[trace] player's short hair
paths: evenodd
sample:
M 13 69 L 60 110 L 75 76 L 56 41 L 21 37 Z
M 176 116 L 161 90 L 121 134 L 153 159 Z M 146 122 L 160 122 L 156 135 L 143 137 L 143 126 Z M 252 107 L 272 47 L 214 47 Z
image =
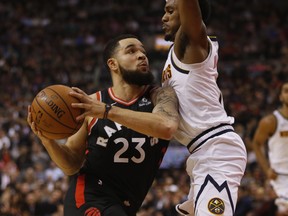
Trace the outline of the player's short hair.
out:
M 287 84 L 288 84 L 288 79 L 283 79 L 283 80 L 280 85 L 279 92 L 279 94 L 282 92 L 283 88 L 284 85 Z
M 285 79 L 282 79 L 280 84 L 277 89 L 277 93 L 278 97 L 277 96 L 276 106 L 280 107 L 281 106 L 283 105 L 283 102 L 280 98 L 281 95 L 284 90 L 284 85 L 288 84 L 288 80 L 287 78 L 283 78 Z M 283 76 L 279 76 L 279 78 L 281 77 Z
M 108 68 L 109 70 L 107 63 L 108 59 L 112 57 L 113 57 L 114 54 L 116 49 L 119 45 L 119 41 L 123 40 L 124 39 L 130 38 L 134 38 L 138 39 L 138 37 L 134 35 L 130 34 L 123 34 L 114 38 L 109 41 L 108 42 L 105 47 L 103 53 L 103 61 L 107 69 Z
M 202 16 L 202 20 L 204 21 L 205 24 L 209 19 L 211 14 L 211 5 L 210 0 L 199 0 L 199 5 L 201 12 Z

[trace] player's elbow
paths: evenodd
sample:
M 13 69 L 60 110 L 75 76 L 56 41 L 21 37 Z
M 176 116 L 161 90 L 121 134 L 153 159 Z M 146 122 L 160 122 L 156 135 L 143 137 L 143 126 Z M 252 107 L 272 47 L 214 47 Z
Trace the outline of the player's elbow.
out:
M 178 128 L 178 124 L 177 123 L 169 122 L 167 123 L 163 122 L 163 124 L 161 128 L 162 128 L 161 131 L 161 136 L 160 138 L 167 140 L 171 140 L 173 137 Z
M 67 176 L 71 176 L 77 173 L 76 171 L 68 170 L 62 170 L 65 175 Z
M 68 166 L 66 163 L 66 166 L 62 166 L 61 168 L 65 175 L 70 176 L 74 175 L 74 174 L 78 173 L 82 166 L 83 162 L 83 160 L 79 158 L 75 157 L 74 156 L 74 160 L 71 160 Z
M 66 168 L 62 168 L 63 173 L 68 176 L 71 176 L 79 172 L 80 168 L 81 167 L 77 168 L 73 168 L 67 169 L 68 168 L 64 169 Z

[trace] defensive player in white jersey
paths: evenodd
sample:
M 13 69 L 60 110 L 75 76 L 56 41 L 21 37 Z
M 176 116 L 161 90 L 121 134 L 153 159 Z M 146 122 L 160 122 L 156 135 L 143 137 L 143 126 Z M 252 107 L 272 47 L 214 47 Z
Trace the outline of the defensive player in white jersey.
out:
M 259 123 L 253 138 L 253 147 L 259 164 L 262 168 L 267 177 L 270 181 L 273 188 L 277 195 L 275 202 L 278 208 L 277 216 L 288 216 L 288 81 L 284 82 L 281 88 L 279 98 L 282 105 L 279 109 L 276 110 L 272 113 L 262 118 Z M 268 141 L 268 158 L 266 158 L 263 148 L 265 145 Z
M 209 13 L 209 6 L 207 0 L 166 0 L 165 13 L 162 18 L 165 39 L 174 42 L 170 49 L 162 76 L 162 82 L 163 86 L 172 86 L 177 94 L 179 102 L 179 110 L 181 117 L 180 125 L 175 137 L 179 142 L 187 147 L 191 154 L 186 163 L 186 169 L 191 179 L 191 185 L 188 200 L 183 203 L 176 206 L 178 213 L 182 215 L 209 216 L 214 215 L 230 216 L 234 215 L 237 199 L 238 188 L 246 167 L 247 155 L 245 146 L 240 136 L 235 133 L 232 124 L 235 122 L 233 117 L 228 116 L 224 108 L 222 94 L 216 83 L 218 75 L 217 69 L 218 55 L 218 45 L 215 38 L 208 38 L 204 21 Z

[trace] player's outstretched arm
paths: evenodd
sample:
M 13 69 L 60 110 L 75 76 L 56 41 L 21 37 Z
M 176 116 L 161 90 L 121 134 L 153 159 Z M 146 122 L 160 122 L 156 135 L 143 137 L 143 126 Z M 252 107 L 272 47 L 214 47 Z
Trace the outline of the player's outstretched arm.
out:
M 152 94 L 152 99 L 155 106 L 152 113 L 135 111 L 124 109 L 117 107 L 113 107 L 109 113 L 108 118 L 125 126 L 141 133 L 155 137 L 164 139 L 168 140 L 172 139 L 174 134 L 178 128 L 179 121 L 178 104 L 178 99 L 174 90 L 170 87 L 163 87 L 155 90 Z
M 199 5 L 199 1 L 202 1 L 200 0 L 178 0 L 179 15 L 181 24 L 181 31 L 187 36 L 188 36 L 189 40 L 195 43 L 197 43 L 204 37 L 206 37 L 206 32 L 205 25 L 203 24 L 201 11 Z
M 198 2 L 203 0 L 178 0 L 178 8 L 180 21 L 181 25 L 176 35 L 174 43 L 175 45 L 175 51 L 178 58 L 181 58 L 181 53 L 184 46 L 185 48 L 185 58 L 180 60 L 184 61 L 190 64 L 194 63 L 198 63 L 204 61 L 208 55 L 209 51 L 209 45 L 207 37 L 206 27 L 202 19 L 201 9 Z
M 61 144 L 55 140 L 49 139 L 42 135 L 41 131 L 37 129 L 36 124 L 32 121 L 31 112 L 31 108 L 29 105 L 28 112 L 27 121 L 31 128 L 33 132 L 41 141 L 43 145 L 46 149 L 48 153 L 51 158 L 63 172 L 67 175 L 72 175 L 76 173 L 81 167 L 84 160 L 84 156 L 86 145 L 85 146 L 86 132 L 86 124 L 84 123 L 77 133 L 72 136 L 68 138 L 66 144 Z
M 178 100 L 175 91 L 170 87 L 156 89 L 152 94 L 152 97 L 154 105 L 154 109 L 152 113 L 135 111 L 121 108 L 116 106 L 112 106 L 107 116 L 107 118 L 134 130 L 147 135 L 168 140 L 172 139 L 173 135 L 176 131 L 178 127 L 179 122 L 178 105 Z M 78 121 L 87 117 L 103 118 L 105 110 L 105 103 L 98 101 L 85 93 L 81 90 L 73 87 L 74 92 L 71 92 L 71 96 L 78 98 L 82 103 L 78 103 L 72 104 L 72 107 L 81 108 L 85 110 L 83 114 L 76 118 Z

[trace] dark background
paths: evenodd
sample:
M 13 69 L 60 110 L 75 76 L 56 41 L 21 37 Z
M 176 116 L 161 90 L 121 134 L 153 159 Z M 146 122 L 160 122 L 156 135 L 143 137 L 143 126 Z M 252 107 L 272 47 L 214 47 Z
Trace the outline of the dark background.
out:
M 49 215 L 53 216 L 62 215 L 62 203 L 69 179 L 53 164 L 37 138 L 31 133 L 26 121 L 26 109 L 40 89 L 52 84 L 63 84 L 71 86 L 77 86 L 90 93 L 100 90 L 110 85 L 110 75 L 104 68 L 101 55 L 103 47 L 110 38 L 123 33 L 132 33 L 139 36 L 145 42 L 150 60 L 151 68 L 157 79 L 158 85 L 167 50 L 160 50 L 156 41 L 162 37 L 161 22 L 165 0 L 140 1 L 136 0 L 52 0 L 48 1 L 26 0 L 1 0 L 0 5 L 0 206 L 0 215 Z M 239 193 L 237 216 L 273 216 L 273 200 L 275 196 L 256 161 L 254 153 L 251 149 L 251 140 L 260 117 L 278 108 L 278 88 L 288 74 L 288 39 L 288 0 L 245 0 L 241 1 L 223 0 L 211 0 L 212 13 L 207 25 L 209 35 L 217 35 L 220 44 L 219 77 L 218 81 L 224 96 L 227 112 L 235 117 L 235 128 L 244 140 L 248 150 L 248 164 Z M 186 149 L 174 141 L 169 149 L 159 174 L 144 203 L 139 216 L 169 216 L 176 215 L 173 209 L 176 203 L 185 199 L 189 189 L 189 180 L 185 170 Z

